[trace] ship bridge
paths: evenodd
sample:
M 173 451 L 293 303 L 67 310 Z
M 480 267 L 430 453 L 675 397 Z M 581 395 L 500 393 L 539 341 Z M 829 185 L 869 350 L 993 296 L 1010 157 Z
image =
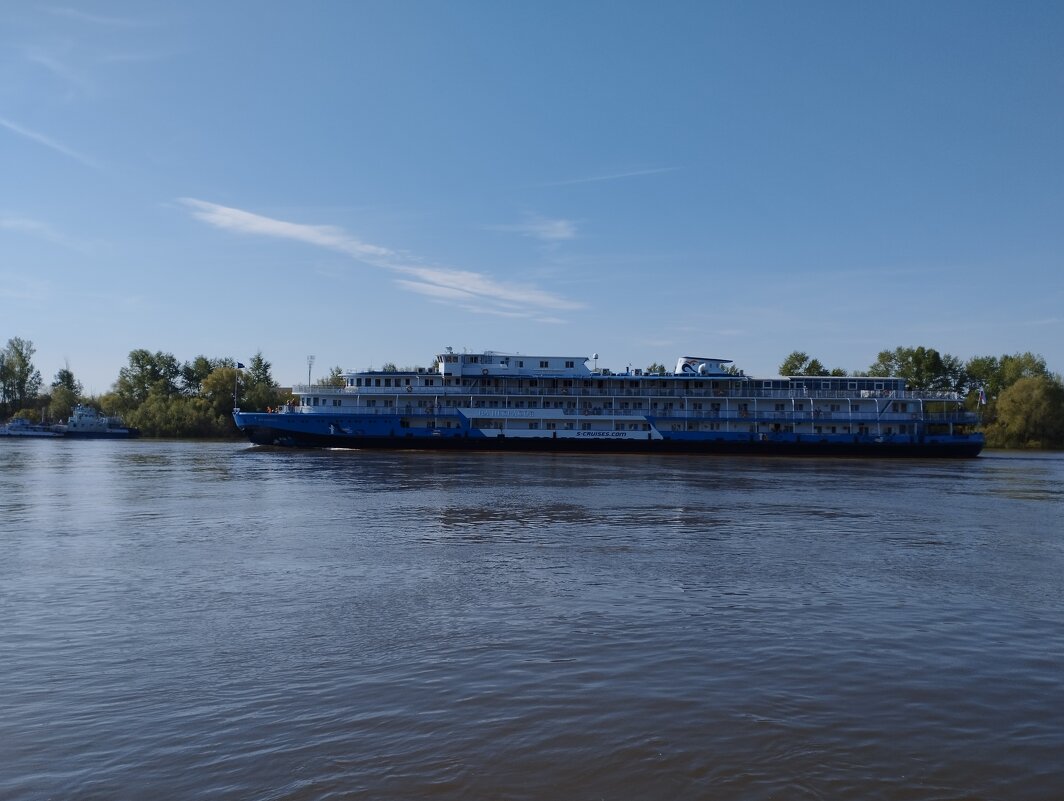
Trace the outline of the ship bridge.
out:
M 495 378 L 514 377 L 585 377 L 593 375 L 586 363 L 590 357 L 582 356 L 531 356 L 520 354 L 510 354 L 491 351 L 458 354 L 449 349 L 446 353 L 437 356 L 439 374 L 445 377 L 491 377 Z

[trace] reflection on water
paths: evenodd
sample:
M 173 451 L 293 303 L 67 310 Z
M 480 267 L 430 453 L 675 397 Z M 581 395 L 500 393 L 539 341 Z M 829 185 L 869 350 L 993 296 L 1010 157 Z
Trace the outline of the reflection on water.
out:
M 31 441 L 0 446 L 0 698 L 0 796 L 6 799 L 147 797 L 317 799 L 358 798 L 1063 798 L 1064 709 L 1064 457 L 993 453 L 959 462 L 395 453 L 295 452 L 221 444 Z

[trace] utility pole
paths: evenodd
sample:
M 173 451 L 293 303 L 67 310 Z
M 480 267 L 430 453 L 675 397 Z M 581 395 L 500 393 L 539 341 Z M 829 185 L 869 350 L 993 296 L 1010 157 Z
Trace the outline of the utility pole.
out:
M 307 358 L 308 373 L 308 377 L 307 384 L 309 389 L 311 383 L 311 375 L 312 367 L 315 361 L 315 355 L 308 355 Z

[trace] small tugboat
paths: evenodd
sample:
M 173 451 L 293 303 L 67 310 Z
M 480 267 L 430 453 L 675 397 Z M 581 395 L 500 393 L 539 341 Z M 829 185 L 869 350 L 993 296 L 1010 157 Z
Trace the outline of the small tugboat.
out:
M 5 425 L 0 426 L 0 436 L 19 437 L 56 438 L 64 436 L 64 433 L 53 426 L 41 424 L 34 424 L 22 418 L 15 418 Z
M 131 438 L 139 436 L 139 429 L 125 426 L 118 418 L 103 416 L 94 408 L 79 404 L 74 409 L 66 424 L 57 428 L 61 429 L 65 436 L 76 438 Z

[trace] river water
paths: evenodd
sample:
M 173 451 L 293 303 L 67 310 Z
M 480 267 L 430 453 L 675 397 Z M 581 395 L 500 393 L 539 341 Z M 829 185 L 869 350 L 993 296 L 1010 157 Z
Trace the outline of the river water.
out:
M 978 459 L 946 462 L 436 453 L 292 452 L 218 443 L 28 441 L 0 442 L 0 799 L 1055 799 L 1064 798 L 1064 455 L 986 453 Z

